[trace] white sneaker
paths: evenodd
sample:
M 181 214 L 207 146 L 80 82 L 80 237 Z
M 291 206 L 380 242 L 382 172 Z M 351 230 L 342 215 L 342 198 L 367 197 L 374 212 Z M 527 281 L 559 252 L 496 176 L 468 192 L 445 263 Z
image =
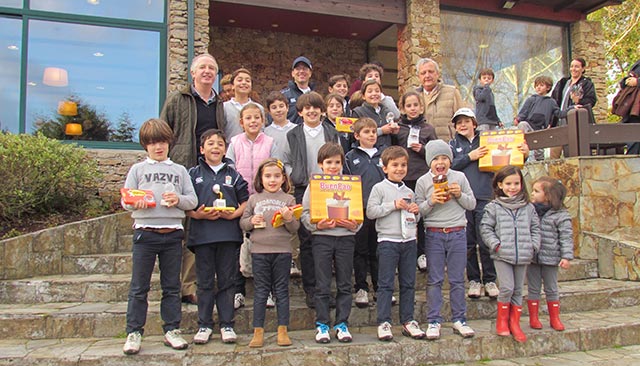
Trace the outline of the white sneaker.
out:
M 468 297 L 471 298 L 479 298 L 481 295 L 482 287 L 481 283 L 480 283 L 476 281 L 470 281 L 469 284 Z
M 234 297 L 234 309 L 236 310 L 240 308 L 245 306 L 245 299 L 244 295 L 240 293 L 236 293 Z
M 403 327 L 402 334 L 406 336 L 410 337 L 414 339 L 420 339 L 425 338 L 426 334 L 419 326 L 418 322 L 414 320 L 411 320 L 403 325 Z
M 274 308 L 276 305 L 274 297 L 272 293 L 270 292 L 266 302 L 266 308 Z
M 141 340 L 142 336 L 140 332 L 134 331 L 136 332 L 129 333 L 127 337 L 127 339 L 123 347 L 123 352 L 128 355 L 136 354 L 139 352 L 141 345 Z
M 384 341 L 389 341 L 393 339 L 392 328 L 390 323 L 389 322 L 385 322 L 381 324 L 380 324 L 377 329 L 377 335 L 379 340 Z
M 441 324 L 436 322 L 431 322 L 433 323 L 429 323 L 428 328 L 426 332 L 426 338 L 429 340 L 435 340 L 440 338 L 440 332 Z
M 316 329 L 315 341 L 318 343 L 329 343 L 330 341 L 329 327 L 325 324 L 320 323 L 316 323 L 317 326 Z
M 497 285 L 493 282 L 489 282 L 484 285 L 485 290 L 485 295 L 493 299 L 497 298 L 499 294 L 499 289 Z
M 297 267 L 295 261 L 292 260 L 291 264 L 290 273 L 290 277 L 301 277 L 301 272 Z
M 234 332 L 233 328 L 229 327 L 225 327 L 220 330 L 221 334 L 221 339 L 223 343 L 235 343 L 237 339 L 236 333 Z
M 469 338 L 474 336 L 475 334 L 474 330 L 466 324 L 466 322 L 457 321 L 453 323 L 453 329 L 454 333 L 458 333 L 459 334 L 464 338 Z
M 173 329 L 165 333 L 164 340 L 165 345 L 177 350 L 182 350 L 188 348 L 188 343 L 182 338 L 181 333 L 179 329 Z
M 357 291 L 355 298 L 355 303 L 358 308 L 365 308 L 369 306 L 369 303 L 368 292 L 363 289 L 361 289 Z
M 335 334 L 335 335 L 339 342 L 344 342 L 342 343 L 351 342 L 352 340 L 352 336 L 349 331 L 347 325 L 343 322 L 334 326 Z
M 426 256 L 424 253 L 417 258 L 417 265 L 418 269 L 422 272 L 425 272 L 427 269 L 427 261 Z
M 193 339 L 193 343 L 196 344 L 204 344 L 208 343 L 213 332 L 212 328 L 203 327 L 199 328 L 198 332 L 194 335 Z
M 397 299 L 396 297 L 392 295 L 391 302 L 392 305 L 396 305 L 397 303 Z

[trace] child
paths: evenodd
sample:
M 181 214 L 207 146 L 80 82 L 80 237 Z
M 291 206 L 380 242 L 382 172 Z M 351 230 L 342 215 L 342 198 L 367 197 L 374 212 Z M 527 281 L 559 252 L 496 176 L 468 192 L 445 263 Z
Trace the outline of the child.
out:
M 325 97 L 326 111 L 326 116 L 325 121 L 331 124 L 335 129 L 336 123 L 336 117 L 344 117 L 344 106 L 345 102 L 342 96 L 335 93 L 331 93 Z M 346 154 L 350 149 L 350 138 L 349 133 L 343 132 L 338 132 L 341 146 Z
M 233 343 L 237 340 L 233 327 L 235 280 L 238 273 L 238 249 L 243 241 L 243 233 L 239 226 L 239 220 L 243 213 L 249 196 L 247 183 L 238 172 L 229 165 L 230 160 L 224 157 L 226 146 L 224 134 L 219 130 L 211 129 L 204 132 L 201 139 L 200 149 L 203 156 L 199 160 L 199 164 L 188 171 L 198 196 L 198 208 L 186 214 L 191 217 L 189 235 L 187 246 L 195 253 L 196 265 L 198 309 L 198 331 L 192 340 L 196 344 L 204 344 L 208 342 L 213 331 L 213 306 L 217 306 L 222 343 Z M 219 211 L 211 208 L 214 202 L 236 210 L 225 210 Z M 217 203 L 216 200 L 225 200 Z
M 417 217 L 419 213 L 419 208 L 415 201 L 414 193 L 402 181 L 408 171 L 408 154 L 404 148 L 397 146 L 393 146 L 386 149 L 382 155 L 383 169 L 388 178 L 374 186 L 368 201 L 366 210 L 368 219 L 375 220 L 375 227 L 378 234 L 378 242 L 377 253 L 379 265 L 378 279 L 379 283 L 377 305 L 378 339 L 388 341 L 393 338 L 391 330 L 391 307 L 395 273 L 397 268 L 400 290 L 400 321 L 403 325 L 402 334 L 419 340 L 426 336 L 413 316 L 414 312 L 415 288 L 416 272 L 413 264 L 417 252 L 416 231 Z
M 304 192 L 302 222 L 307 229 L 312 235 L 312 245 L 316 282 L 315 299 L 316 321 L 316 329 L 315 342 L 320 343 L 330 343 L 329 328 L 329 299 L 331 295 L 331 287 L 332 267 L 335 268 L 336 284 L 336 291 L 335 335 L 339 342 L 352 342 L 352 337 L 348 329 L 348 320 L 351 310 L 352 297 L 351 290 L 351 277 L 353 269 L 353 257 L 355 242 L 355 234 L 360 227 L 355 220 L 341 219 L 323 219 L 314 224 L 310 220 L 310 192 L 308 187 Z M 344 161 L 344 155 L 340 146 L 335 143 L 326 143 L 318 151 L 317 162 L 323 174 L 332 175 L 338 175 L 342 173 Z
M 348 107 L 349 95 L 349 86 L 348 75 L 334 75 L 329 78 L 328 85 L 329 83 L 328 90 L 329 94 L 335 93 L 341 96 L 344 101 L 343 106 L 344 114 L 348 117 L 350 110 Z
M 393 140 L 394 145 L 398 145 L 405 148 L 408 153 L 408 170 L 407 174 L 403 180 L 412 191 L 415 191 L 417 179 L 428 172 L 429 168 L 425 160 L 425 146 L 429 141 L 437 139 L 435 128 L 426 121 L 424 117 L 424 102 L 421 94 L 415 91 L 407 91 L 400 99 L 400 107 L 403 113 L 400 120 L 398 133 Z M 427 268 L 427 262 L 426 257 L 423 252 L 424 247 L 420 244 L 417 250 L 418 255 L 417 266 L 420 271 L 424 272 Z M 418 243 L 424 243 L 424 225 L 422 217 L 418 223 Z
M 278 317 L 277 342 L 278 346 L 288 346 L 292 344 L 287 333 L 289 322 L 289 287 L 290 267 L 292 259 L 291 252 L 291 237 L 296 235 L 299 227 L 299 222 L 293 215 L 293 211 L 289 208 L 295 204 L 295 198 L 287 193 L 290 188 L 289 181 L 281 161 L 273 158 L 269 158 L 263 161 L 258 168 L 254 182 L 256 193 L 249 198 L 247 206 L 240 221 L 240 225 L 243 230 L 251 233 L 251 253 L 253 274 L 255 289 L 253 311 L 254 336 L 248 346 L 254 348 L 263 346 L 265 313 L 267 299 L 272 288 L 278 300 L 276 304 Z M 284 225 L 279 227 L 273 227 L 271 223 L 275 213 L 281 214 Z
M 494 130 L 503 125 L 498 116 L 496 111 L 494 95 L 490 85 L 494 82 L 495 75 L 492 69 L 487 68 L 481 70 L 479 74 L 479 85 L 474 86 L 473 93 L 476 103 L 476 112 L 478 124 L 478 131 L 483 131 Z
M 252 99 L 253 94 L 252 89 L 252 77 L 250 71 L 244 68 L 239 68 L 233 72 L 231 81 L 233 86 L 233 94 L 230 99 L 224 103 L 225 128 L 223 132 L 228 139 L 231 139 L 237 135 L 242 133 L 243 129 L 240 120 L 240 110 L 249 104 L 255 104 L 263 113 L 263 107 L 254 99 Z
M 375 146 L 377 138 L 377 124 L 373 119 L 366 117 L 358 119 L 353 126 L 355 138 L 358 142 L 359 146 L 348 152 L 345 157 L 345 174 L 354 175 L 360 175 L 362 179 L 363 207 L 365 207 L 365 213 L 370 192 L 374 185 L 382 181 L 385 177 L 380 162 L 381 153 Z M 353 262 L 356 295 L 355 302 L 357 307 L 364 308 L 369 306 L 367 272 L 371 274 L 372 289 L 377 292 L 378 284 L 378 261 L 376 255 L 378 241 L 375 226 L 375 220 L 365 217 L 362 227 L 355 235 L 356 243 Z
M 133 211 L 134 229 L 132 257 L 133 262 L 126 319 L 127 340 L 123 348 L 124 354 L 138 354 L 148 309 L 147 297 L 156 256 L 160 262 L 162 297 L 161 304 L 165 345 L 178 349 L 186 349 L 189 344 L 181 337 L 179 328 L 181 320 L 180 274 L 184 233 L 182 221 L 185 216 L 184 210 L 190 210 L 196 207 L 197 199 L 194 189 L 186 169 L 181 165 L 172 162 L 168 157 L 169 147 L 173 140 L 173 132 L 167 123 L 159 119 L 150 119 L 141 126 L 139 136 L 140 143 L 148 153 L 147 159 L 132 166 L 127 175 L 124 187 L 132 189 L 152 190 L 156 203 L 155 207 L 150 207 L 145 200 L 137 201 L 133 206 L 122 204 L 124 208 Z
M 527 267 L 540 247 L 540 224 L 533 205 L 529 201 L 529 197 L 521 170 L 513 166 L 505 166 L 496 173 L 492 183 L 495 199 L 486 205 L 484 214 L 481 223 L 481 232 L 482 238 L 490 250 L 500 285 L 496 325 L 496 331 L 499 336 L 509 336 L 511 333 L 517 342 L 526 342 L 526 336 L 522 331 L 519 324 L 522 310 L 523 285 Z
M 563 203 L 566 196 L 566 188 L 559 180 L 546 176 L 542 176 L 533 183 L 531 199 L 540 220 L 540 226 L 542 234 L 540 249 L 527 269 L 528 295 L 527 299 L 531 329 L 541 329 L 542 325 L 538 317 L 541 285 L 544 281 L 544 290 L 546 297 L 551 327 L 558 331 L 564 330 L 564 326 L 560 320 L 559 315 L 560 311 L 558 289 L 558 267 L 568 269 L 573 258 L 573 238 L 571 218 Z
M 380 104 L 381 98 L 381 86 L 379 82 L 374 79 L 367 79 L 362 85 L 361 91 L 364 99 L 364 103 L 353 110 L 353 118 L 367 117 L 371 118 L 377 123 L 378 127 L 377 131 L 378 139 L 375 146 L 381 151 L 385 148 L 392 145 L 391 134 L 397 134 L 399 129 L 398 125 L 391 118 L 387 122 L 387 115 L 392 118 L 393 114 L 384 105 Z
M 465 338 L 474 336 L 474 330 L 466 324 L 466 309 L 464 272 L 466 265 L 466 224 L 465 211 L 475 208 L 475 198 L 468 182 L 463 173 L 450 169 L 453 154 L 448 144 L 442 140 L 432 140 L 426 144 L 426 160 L 430 166 L 430 171 L 418 180 L 416 186 L 416 199 L 423 217 L 426 231 L 425 240 L 425 252 L 428 263 L 427 289 L 428 309 L 427 319 L 429 323 L 426 338 L 432 340 L 440 338 L 440 329 L 443 319 L 440 313 L 442 302 L 442 286 L 446 270 L 450 287 L 450 298 L 454 333 L 458 333 Z M 448 187 L 435 187 L 434 178 L 444 178 L 448 181 Z
M 370 63 L 368 64 L 364 64 L 359 71 L 359 75 L 364 84 L 368 80 L 372 79 L 378 82 L 378 84 L 382 85 L 382 78 L 384 71 L 383 67 L 381 65 L 374 63 Z M 396 120 L 400 118 L 400 112 L 394 101 L 392 97 L 386 96 L 382 93 L 382 89 L 380 86 L 380 99 L 379 103 L 384 106 L 387 110 L 393 114 L 393 119 Z
M 299 97 L 296 103 L 296 108 L 304 123 L 299 125 L 287 133 L 287 143 L 283 159 L 293 186 L 296 203 L 300 204 L 312 174 L 322 173 L 316 162 L 319 148 L 327 142 L 338 142 L 339 138 L 336 130 L 329 124 L 322 121 L 322 113 L 327 109 L 321 96 L 315 92 L 310 92 Z M 299 231 L 300 249 L 300 263 L 302 270 L 302 278 L 303 286 L 306 296 L 306 303 L 309 308 L 314 308 L 315 274 L 310 234 L 302 224 Z
M 538 76 L 534 81 L 534 86 L 536 93 L 527 98 L 514 121 L 514 125 L 526 132 L 534 131 L 549 128 L 553 123 L 554 119 L 559 116 L 560 110 L 555 100 L 547 95 L 553 86 L 553 82 L 551 78 L 547 76 Z M 544 149 L 536 149 L 534 152 L 534 157 L 536 161 L 544 160 Z

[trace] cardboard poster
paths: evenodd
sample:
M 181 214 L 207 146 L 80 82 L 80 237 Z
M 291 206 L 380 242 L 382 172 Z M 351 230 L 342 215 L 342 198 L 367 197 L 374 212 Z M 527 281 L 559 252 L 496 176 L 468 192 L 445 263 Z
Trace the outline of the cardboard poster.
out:
M 349 133 L 353 133 L 353 125 L 357 119 L 355 118 L 340 117 L 336 117 L 335 126 L 336 124 L 336 130 L 339 132 Z
M 479 159 L 479 170 L 494 172 L 507 165 L 512 165 L 522 168 L 524 164 L 524 155 L 518 150 L 518 146 L 524 142 L 524 134 L 522 130 L 514 129 L 505 130 L 485 131 L 480 133 L 480 146 L 484 146 L 488 147 L 488 154 Z
M 310 191 L 310 214 L 312 223 L 316 223 L 323 219 L 347 219 L 354 220 L 361 224 L 364 218 L 364 214 L 362 198 L 362 185 L 360 176 L 346 175 L 323 175 L 317 174 L 312 176 L 309 183 Z

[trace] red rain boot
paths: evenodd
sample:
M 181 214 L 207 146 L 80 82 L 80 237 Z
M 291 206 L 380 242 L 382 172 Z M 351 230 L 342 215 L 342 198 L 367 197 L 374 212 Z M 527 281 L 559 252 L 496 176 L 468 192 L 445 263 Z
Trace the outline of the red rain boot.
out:
M 497 335 L 502 336 L 510 336 L 511 332 L 510 334 L 508 323 L 509 319 L 510 303 L 503 303 L 497 302 L 498 309 L 497 310 L 496 331 Z
M 550 317 L 550 324 L 553 329 L 557 331 L 563 331 L 565 328 L 561 321 L 559 317 L 560 313 L 560 306 L 559 301 L 547 301 L 549 315 Z
M 516 341 L 521 343 L 525 342 L 527 338 L 525 334 L 521 329 L 520 324 L 520 319 L 522 311 L 522 306 L 517 306 L 511 303 L 511 309 L 509 317 L 509 326 L 511 333 Z
M 527 302 L 529 315 L 529 319 L 530 327 L 533 329 L 542 329 L 542 324 L 539 319 L 539 300 L 528 300 Z

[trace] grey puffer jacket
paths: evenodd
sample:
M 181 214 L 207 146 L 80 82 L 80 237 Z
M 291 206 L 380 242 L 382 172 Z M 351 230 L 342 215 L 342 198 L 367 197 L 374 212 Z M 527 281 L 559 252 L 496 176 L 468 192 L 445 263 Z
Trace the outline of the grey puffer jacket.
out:
M 541 232 L 542 233 L 540 249 L 532 262 L 545 265 L 558 265 L 561 259 L 573 260 L 573 237 L 571 217 L 566 209 L 557 210 L 551 209 L 540 219 Z
M 486 205 L 480 228 L 480 232 L 483 240 L 489 248 L 492 259 L 506 262 L 513 265 L 530 264 L 540 247 L 541 235 L 540 223 L 533 204 L 529 203 L 518 209 L 512 210 L 501 205 L 496 199 Z

